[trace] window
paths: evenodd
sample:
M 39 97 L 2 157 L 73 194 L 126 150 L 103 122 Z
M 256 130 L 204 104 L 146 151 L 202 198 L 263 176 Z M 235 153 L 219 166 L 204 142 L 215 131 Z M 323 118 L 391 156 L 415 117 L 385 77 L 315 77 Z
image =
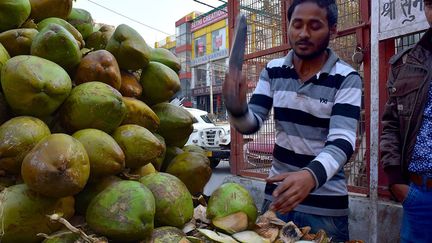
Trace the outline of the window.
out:
M 421 38 L 424 33 L 425 32 L 421 32 L 419 33 L 411 34 L 399 37 L 395 39 L 395 53 L 401 52 L 401 51 L 411 47 L 415 45 Z
M 206 35 L 199 37 L 195 39 L 195 58 L 198 57 L 200 57 L 206 55 Z
M 222 28 L 212 32 L 212 48 L 213 52 L 216 52 L 221 50 L 226 49 L 226 28 Z
M 185 23 L 177 27 L 176 28 L 176 45 L 177 47 L 189 44 L 191 44 L 191 38 L 190 27 L 190 23 Z
M 197 67 L 195 70 L 196 77 L 195 88 L 200 87 L 205 87 L 206 85 L 206 77 L 207 73 L 205 65 L 204 65 Z

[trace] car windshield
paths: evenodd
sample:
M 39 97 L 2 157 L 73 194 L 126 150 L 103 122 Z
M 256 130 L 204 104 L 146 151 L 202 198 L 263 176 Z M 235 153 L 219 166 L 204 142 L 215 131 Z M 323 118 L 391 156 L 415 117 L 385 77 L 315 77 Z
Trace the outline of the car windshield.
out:
M 210 118 L 206 115 L 201 115 L 200 117 L 205 121 L 203 122 L 210 123 L 212 124 L 213 123 Z

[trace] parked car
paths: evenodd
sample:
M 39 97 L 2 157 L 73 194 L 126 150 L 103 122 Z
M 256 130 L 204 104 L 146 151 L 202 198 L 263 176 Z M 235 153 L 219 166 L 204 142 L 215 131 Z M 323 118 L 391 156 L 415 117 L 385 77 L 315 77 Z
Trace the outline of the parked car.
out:
M 262 133 L 252 136 L 249 140 L 249 142 L 245 143 L 243 148 L 244 152 L 244 158 L 248 168 L 252 169 L 269 170 L 273 159 L 273 152 L 275 141 L 275 133 Z
M 205 111 L 193 108 L 184 108 L 191 113 L 194 118 L 194 123 L 193 125 L 194 129 L 187 142 L 186 145 L 196 145 L 201 147 L 205 150 L 208 157 L 211 163 L 211 167 L 214 168 L 219 164 L 222 159 L 229 159 L 230 155 L 230 143 L 231 139 L 230 130 L 230 126 L 228 123 L 224 124 L 216 124 L 211 120 L 207 111 Z

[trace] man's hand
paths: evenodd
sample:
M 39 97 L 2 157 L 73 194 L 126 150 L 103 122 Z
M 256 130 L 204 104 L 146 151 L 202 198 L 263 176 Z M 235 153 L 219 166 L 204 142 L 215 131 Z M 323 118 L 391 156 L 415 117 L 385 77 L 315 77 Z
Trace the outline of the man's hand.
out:
M 409 190 L 409 186 L 405 184 L 393 184 L 390 189 L 391 191 L 394 195 L 398 201 L 399 202 L 403 202 L 406 198 Z
M 315 180 L 310 172 L 306 170 L 302 170 L 297 172 L 288 172 L 277 175 L 265 180 L 269 183 L 281 182 L 278 186 L 273 192 L 273 196 L 275 199 L 271 205 L 271 209 L 279 212 L 283 214 L 287 213 L 292 210 L 301 202 L 305 199 L 313 188 L 315 188 Z
M 247 85 L 245 81 L 245 77 L 242 75 L 241 71 L 234 68 L 230 68 L 229 72 L 226 73 L 225 80 L 223 84 L 223 94 L 227 110 L 233 115 L 236 116 L 243 115 L 247 110 L 247 103 L 246 99 Z

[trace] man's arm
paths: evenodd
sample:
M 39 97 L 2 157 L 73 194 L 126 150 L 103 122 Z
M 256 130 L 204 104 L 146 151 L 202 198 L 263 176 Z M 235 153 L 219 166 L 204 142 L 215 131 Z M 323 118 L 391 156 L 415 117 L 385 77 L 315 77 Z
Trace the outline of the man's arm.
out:
M 231 105 L 225 100 L 229 116 L 230 122 L 236 129 L 238 131 L 243 134 L 251 134 L 257 132 L 267 118 L 273 104 L 273 93 L 270 87 L 270 81 L 266 68 L 261 73 L 257 85 L 248 105 L 247 106 L 245 101 L 234 101 L 235 104 Z M 224 90 L 223 88 L 224 95 L 228 96 L 232 90 L 224 84 Z M 241 112 L 233 112 L 233 108 L 229 109 L 232 105 L 236 107 L 235 111 L 243 111 Z M 227 78 L 225 82 L 230 82 L 230 74 L 227 74 Z M 238 108 L 238 104 L 244 104 L 243 107 L 245 108 Z M 236 96 L 241 99 L 240 94 Z M 246 83 L 243 79 L 242 83 Z M 247 87 L 244 84 L 243 87 Z
M 330 120 L 330 129 L 328 137 L 328 141 L 322 152 L 306 167 L 299 171 L 282 173 L 267 179 L 267 183 L 281 182 L 272 194 L 276 198 L 272 205 L 272 209 L 282 213 L 287 213 L 293 209 L 307 197 L 312 190 L 318 188 L 334 176 L 352 155 L 355 145 L 356 131 L 359 117 L 361 101 L 361 88 L 362 86 L 360 77 L 356 73 L 347 76 L 341 86 L 336 96 Z
M 408 187 L 402 173 L 400 162 L 401 162 L 401 143 L 399 119 L 398 115 L 396 99 L 392 95 L 393 86 L 395 77 L 392 68 L 389 73 L 388 88 L 389 93 L 388 94 L 389 97 L 385 105 L 385 107 L 381 122 L 382 126 L 382 130 L 380 144 L 381 160 L 383 164 L 384 170 L 387 175 L 389 182 L 389 187 L 390 191 L 397 200 L 401 202 L 404 200 L 408 191 Z

